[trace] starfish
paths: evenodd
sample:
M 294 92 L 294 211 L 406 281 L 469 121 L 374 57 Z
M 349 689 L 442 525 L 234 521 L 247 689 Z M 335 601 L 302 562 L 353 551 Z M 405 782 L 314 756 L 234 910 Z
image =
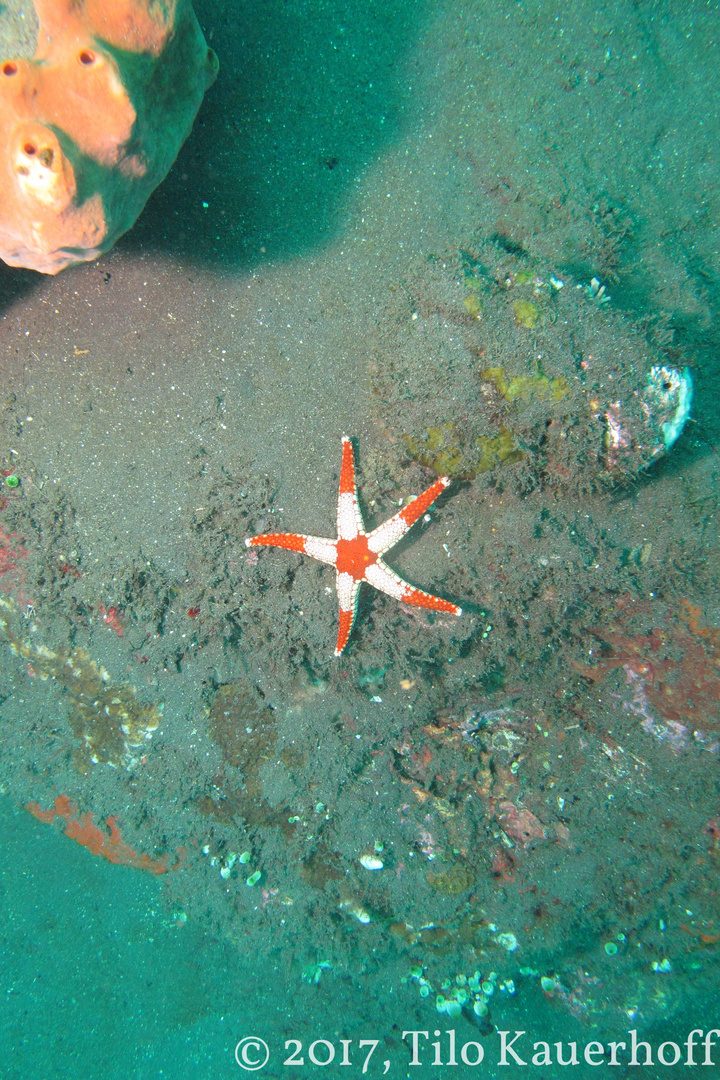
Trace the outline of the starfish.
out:
M 337 539 L 287 533 L 262 534 L 246 539 L 246 546 L 266 546 L 283 548 L 303 553 L 336 569 L 336 587 L 340 610 L 339 628 L 335 656 L 340 656 L 348 643 L 356 615 L 359 590 L 362 582 L 367 582 L 375 588 L 405 603 L 460 616 L 463 610 L 457 605 L 416 588 L 402 579 L 387 566 L 382 556 L 400 540 L 450 483 L 448 477 L 441 477 L 420 495 L 411 500 L 395 515 L 370 532 L 366 533 L 357 497 L 353 446 L 350 440 L 343 435 L 343 449 L 337 512 Z

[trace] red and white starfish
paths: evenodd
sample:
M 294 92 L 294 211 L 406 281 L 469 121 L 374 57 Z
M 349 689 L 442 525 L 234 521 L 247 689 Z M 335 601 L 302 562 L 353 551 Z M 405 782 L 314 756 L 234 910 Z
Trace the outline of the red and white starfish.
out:
M 359 589 L 363 581 L 405 603 L 457 615 L 462 615 L 461 607 L 418 589 L 403 580 L 386 565 L 382 556 L 400 540 L 450 483 L 447 477 L 440 478 L 423 493 L 410 501 L 396 514 L 371 532 L 366 534 L 357 498 L 353 447 L 350 440 L 344 436 L 337 514 L 337 539 L 333 539 L 286 533 L 262 534 L 245 540 L 247 546 L 273 546 L 304 553 L 319 561 L 335 566 L 337 594 L 340 608 L 340 620 L 335 656 L 340 656 L 348 642 L 356 614 Z

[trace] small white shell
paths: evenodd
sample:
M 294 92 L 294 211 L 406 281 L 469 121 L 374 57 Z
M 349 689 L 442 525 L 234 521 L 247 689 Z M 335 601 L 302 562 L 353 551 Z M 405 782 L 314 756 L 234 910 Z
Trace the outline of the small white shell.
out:
M 382 860 L 377 855 L 371 854 L 365 854 L 359 857 L 360 864 L 367 870 L 374 871 L 382 869 L 384 865 Z
M 366 925 L 371 922 L 371 915 L 361 906 L 357 900 L 352 897 L 348 897 L 341 901 L 339 906 L 341 910 L 347 911 L 351 915 L 355 917 L 361 924 Z

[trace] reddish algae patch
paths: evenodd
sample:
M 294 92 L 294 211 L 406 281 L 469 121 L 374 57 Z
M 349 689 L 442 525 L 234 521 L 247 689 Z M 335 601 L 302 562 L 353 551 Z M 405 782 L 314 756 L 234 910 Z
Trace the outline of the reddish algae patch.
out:
M 50 823 L 58 816 L 66 822 L 65 834 L 87 848 L 95 855 L 101 856 L 113 863 L 129 866 L 148 871 L 154 874 L 162 874 L 168 872 L 168 862 L 167 857 L 155 860 L 144 854 L 139 854 L 123 841 L 114 816 L 107 819 L 108 832 L 94 824 L 92 814 L 88 813 L 78 815 L 76 806 L 67 795 L 62 794 L 56 797 L 54 806 L 44 811 L 37 802 L 31 801 L 24 807 L 41 822 Z
M 20 538 L 13 534 L 8 534 L 0 525 L 0 577 L 14 568 L 18 560 L 27 555 L 27 548 L 23 546 Z
M 595 636 L 605 643 L 608 652 L 592 665 L 571 661 L 573 668 L 584 677 L 596 682 L 604 679 L 611 670 L 622 667 L 640 679 L 648 702 L 666 721 L 719 730 L 720 724 L 720 629 L 704 625 L 700 610 L 683 599 L 679 618 L 665 618 L 664 625 L 639 633 L 626 633 L 621 626 L 593 630 Z

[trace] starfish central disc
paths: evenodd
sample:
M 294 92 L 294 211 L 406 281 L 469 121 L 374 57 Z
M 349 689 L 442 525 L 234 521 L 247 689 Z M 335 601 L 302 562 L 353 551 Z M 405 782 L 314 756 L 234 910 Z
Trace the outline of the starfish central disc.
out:
M 337 542 L 337 557 L 336 568 L 338 573 L 346 573 L 352 576 L 355 581 L 363 580 L 367 568 L 377 561 L 378 555 L 370 550 L 366 535 L 361 534 L 351 540 L 339 538 Z

